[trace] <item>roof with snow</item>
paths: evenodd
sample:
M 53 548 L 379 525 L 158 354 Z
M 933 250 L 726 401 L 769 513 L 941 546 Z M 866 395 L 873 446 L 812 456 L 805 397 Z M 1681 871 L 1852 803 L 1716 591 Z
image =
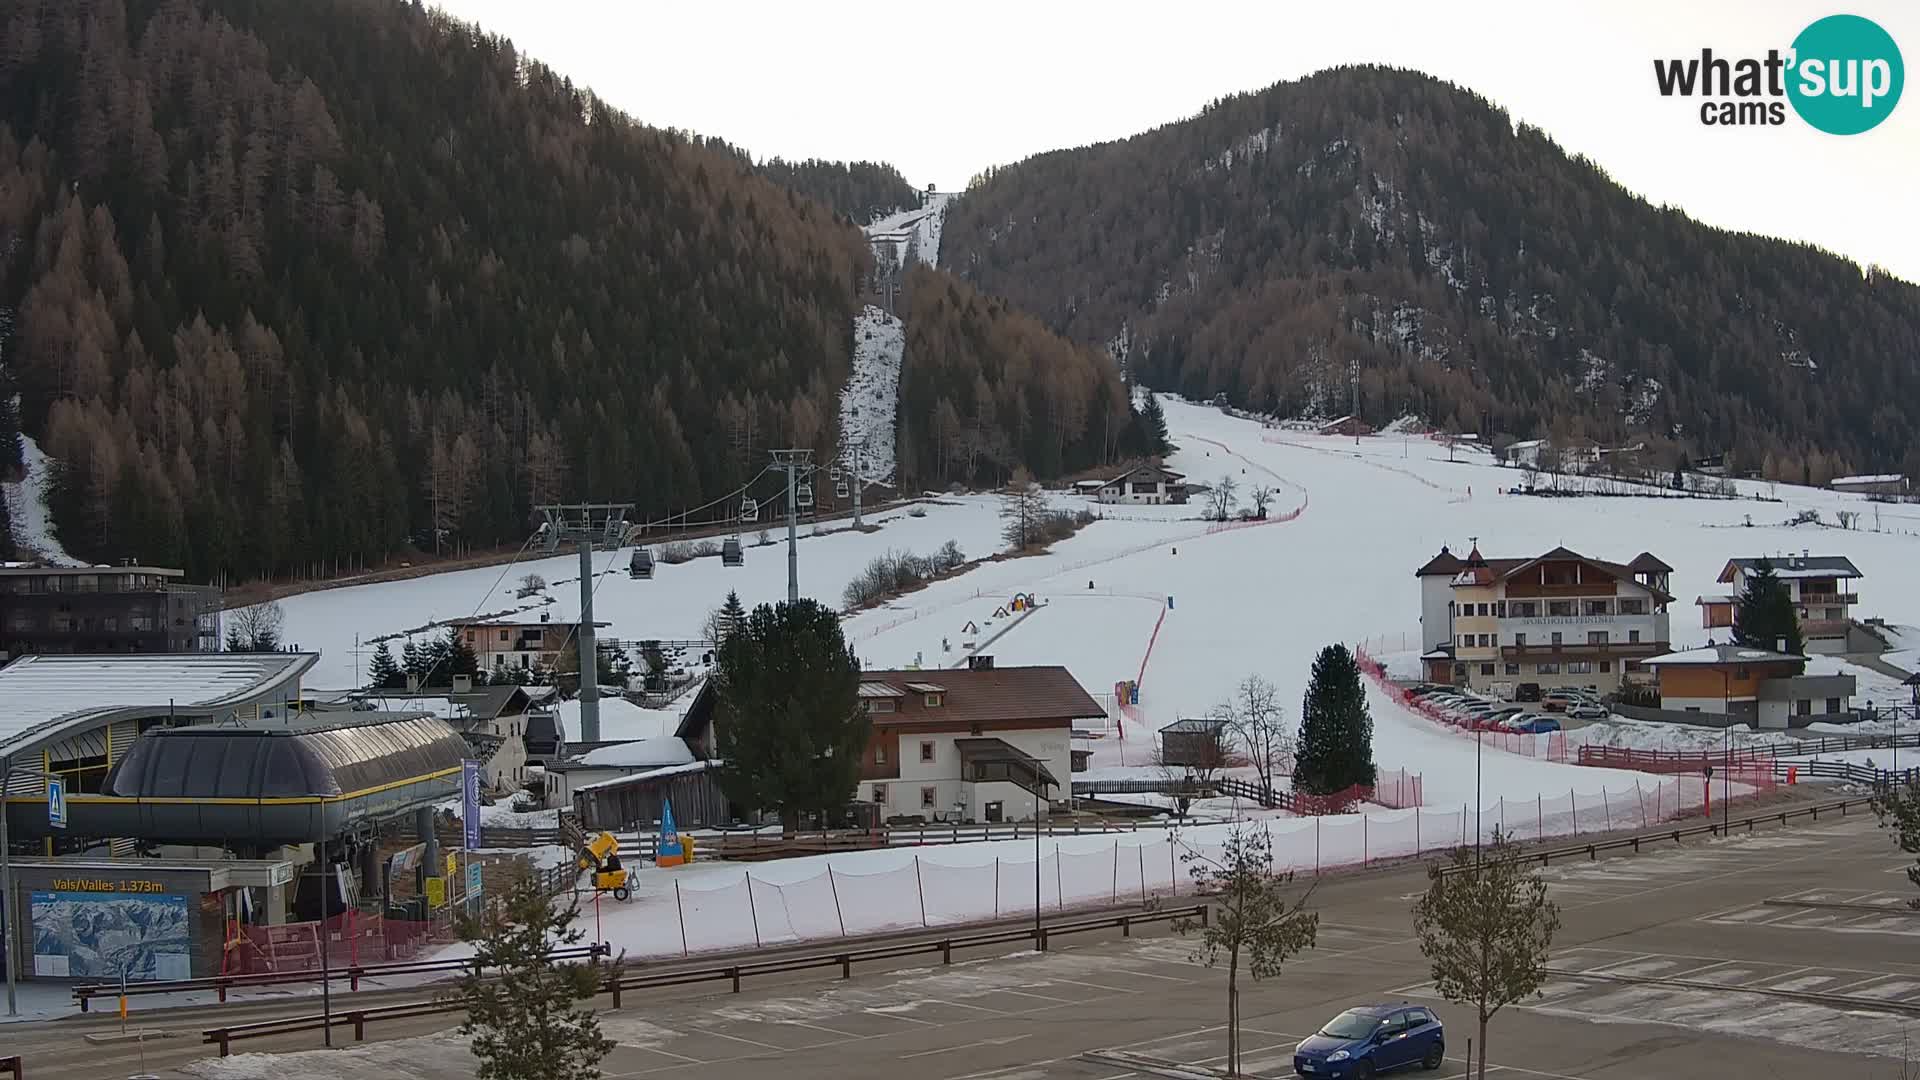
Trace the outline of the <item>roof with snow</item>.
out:
M 447 620 L 445 625 L 460 627 L 487 628 L 541 627 L 563 628 L 577 625 L 578 620 L 562 618 L 542 618 L 525 615 L 495 617 L 464 617 Z M 611 622 L 597 621 L 593 624 L 596 628 L 612 626 Z
M 1106 485 L 1112 485 L 1138 477 L 1149 480 L 1175 482 L 1184 480 L 1186 475 L 1158 465 L 1143 465 L 1122 473 L 1106 481 Z
M 622 787 L 652 783 L 678 776 L 700 773 L 724 763 L 718 760 L 698 760 L 683 764 L 663 767 L 612 778 L 576 788 L 576 792 L 605 790 Z
M 600 768 L 624 768 L 653 769 L 686 764 L 696 760 L 694 755 L 683 739 L 669 735 L 604 746 L 597 748 L 558 768 L 581 766 Z
M 1650 573 L 1672 573 L 1674 568 L 1649 552 L 1643 551 L 1627 564 L 1628 568 L 1637 572 Z
M 1835 478 L 1829 482 L 1831 486 L 1836 487 L 1844 485 L 1883 484 L 1891 484 L 1904 482 L 1905 478 L 1902 474 L 1877 474 L 1873 475 L 1861 475 Z
M 1653 667 L 1672 666 L 1732 666 L 1767 663 L 1798 663 L 1807 660 L 1805 656 L 1735 645 L 1711 645 L 1662 655 L 1641 661 L 1644 665 Z
M 318 661 L 318 653 L 199 653 L 193 654 L 27 655 L 0 669 L 0 754 L 15 754 L 80 731 L 136 716 L 169 714 L 190 719 L 225 717 L 243 706 L 283 701 L 297 693 L 299 677 Z
M 1732 583 L 1737 574 L 1751 574 L 1764 562 L 1769 564 L 1778 578 L 1836 577 L 1863 578 L 1864 574 L 1846 556 L 1783 555 L 1778 557 L 1733 558 L 1728 562 L 1717 579 L 1720 583 Z

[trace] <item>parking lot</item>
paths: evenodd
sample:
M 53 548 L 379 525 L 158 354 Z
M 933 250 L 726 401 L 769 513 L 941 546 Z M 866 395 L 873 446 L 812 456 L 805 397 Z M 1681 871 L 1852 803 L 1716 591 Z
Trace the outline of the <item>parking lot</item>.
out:
M 1901 858 L 1869 820 L 1856 816 L 1546 870 L 1564 919 L 1544 997 L 1496 1016 L 1490 1031 L 1492 1075 L 1570 1080 L 1827 1075 L 1896 1078 L 1906 1029 L 1920 1017 L 1920 955 L 1905 947 L 1919 918 L 1898 913 Z M 619 1044 L 603 1066 L 607 1077 L 892 1077 L 908 1071 L 920 1080 L 1024 1080 L 1045 1077 L 1118 1078 L 1155 1075 L 1120 1055 L 1133 1054 L 1206 1066 L 1223 1061 L 1224 977 L 1193 962 L 1191 942 L 1163 934 L 1144 938 L 1086 938 L 1044 955 L 1027 952 L 860 975 L 747 988 L 743 994 L 630 995 L 623 1010 L 602 1012 L 604 1032 Z M 1288 1076 L 1292 1045 L 1347 1005 L 1401 999 L 1434 1006 L 1448 1025 L 1448 1064 L 1433 1077 L 1461 1076 L 1472 1017 L 1435 997 L 1411 934 L 1408 907 L 1425 878 L 1413 869 L 1324 881 L 1312 901 L 1323 918 L 1319 944 L 1274 980 L 1243 986 L 1246 1066 L 1250 1072 Z M 373 1033 L 387 1040 L 344 1050 L 286 1053 L 315 1045 L 313 1034 L 251 1044 L 264 1052 L 189 1063 L 201 1051 L 183 1043 L 153 1045 L 148 1066 L 163 1075 L 236 1080 L 348 1080 L 361 1076 L 427 1080 L 472 1076 L 472 1061 L 459 1039 L 424 1027 Z M 125 1074 L 135 1062 L 131 1048 L 78 1046 L 68 1055 L 29 1054 L 30 1075 L 40 1080 Z

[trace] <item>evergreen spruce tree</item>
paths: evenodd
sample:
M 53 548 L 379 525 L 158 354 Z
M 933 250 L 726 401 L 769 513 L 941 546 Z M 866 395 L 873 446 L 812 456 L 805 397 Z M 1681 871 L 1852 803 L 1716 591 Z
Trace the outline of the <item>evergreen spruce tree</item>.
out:
M 1752 649 L 1777 650 L 1784 638 L 1787 654 L 1803 655 L 1804 644 L 1796 613 L 1786 584 L 1780 580 L 1770 561 L 1761 558 L 1746 577 L 1746 585 L 1737 601 L 1732 630 L 1735 643 Z
M 715 724 L 720 756 L 727 764 L 720 781 L 735 805 L 778 811 L 785 831 L 796 830 L 803 810 L 830 814 L 854 797 L 870 724 L 857 699 L 859 670 L 856 658 L 846 642 L 836 613 L 810 598 L 755 608 L 721 645 L 713 678 L 717 697 Z
M 420 678 L 423 682 L 427 672 L 429 660 L 410 636 L 403 647 L 401 665 L 403 676 L 412 676 Z
M 1167 453 L 1170 446 L 1168 428 L 1163 408 L 1156 395 L 1149 392 L 1146 397 L 1140 413 L 1145 434 L 1146 452 L 1152 455 L 1159 455 Z
M 462 628 L 450 625 L 444 640 L 446 661 L 442 670 L 435 673 L 437 680 L 450 683 L 453 676 L 466 676 L 476 678 L 481 674 L 477 655 L 471 645 L 467 644 Z
M 378 645 L 370 663 L 367 684 L 369 688 L 402 688 L 405 684 L 405 675 L 396 662 L 386 642 L 383 641 Z
M 718 627 L 723 632 L 723 636 L 738 628 L 746 620 L 746 613 L 736 591 L 730 590 L 720 612 Z
M 602 1075 L 598 1064 L 616 1044 L 602 1035 L 592 1001 L 606 977 L 619 978 L 618 964 L 612 971 L 592 963 L 553 961 L 549 951 L 579 945 L 586 933 L 573 925 L 579 914 L 577 902 L 555 905 L 533 877 L 523 872 L 512 877 L 500 896 L 480 915 L 461 918 L 457 927 L 462 940 L 474 946 L 474 966 L 453 991 L 467 1011 L 459 1032 L 470 1037 L 479 1080 L 594 1080 Z
M 1314 794 L 1333 794 L 1357 785 L 1371 786 L 1377 777 L 1371 746 L 1373 727 L 1357 662 L 1342 643 L 1325 647 L 1315 659 L 1302 710 L 1302 720 L 1294 777 L 1295 789 Z

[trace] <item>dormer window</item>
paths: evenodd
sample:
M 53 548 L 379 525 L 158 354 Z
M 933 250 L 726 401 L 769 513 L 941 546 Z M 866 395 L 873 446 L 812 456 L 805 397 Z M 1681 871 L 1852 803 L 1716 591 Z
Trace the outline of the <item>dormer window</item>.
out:
M 944 695 L 941 693 L 930 693 L 925 696 L 925 706 L 928 708 L 935 708 L 942 706 Z

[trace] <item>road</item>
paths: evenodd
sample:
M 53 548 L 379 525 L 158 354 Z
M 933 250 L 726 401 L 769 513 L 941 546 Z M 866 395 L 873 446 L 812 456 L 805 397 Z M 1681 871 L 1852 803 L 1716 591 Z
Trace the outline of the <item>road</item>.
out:
M 1903 859 L 1868 817 L 1854 815 L 1544 870 L 1564 918 L 1552 966 L 1590 977 L 1555 976 L 1539 999 L 1497 1015 L 1490 1030 L 1492 1075 L 1519 1080 L 1643 1080 L 1804 1075 L 1898 1077 L 1906 1027 L 1920 1019 L 1920 915 L 1907 912 Z M 601 1011 L 602 1029 L 619 1044 L 602 1065 L 607 1078 L 831 1078 L 912 1075 L 918 1080 L 1023 1080 L 1058 1077 L 1116 1080 L 1148 1073 L 1081 1054 L 1118 1051 L 1201 1065 L 1223 1061 L 1223 976 L 1192 961 L 1192 944 L 1163 932 L 1131 939 L 1107 936 L 1072 939 L 1046 954 L 1018 952 L 939 965 L 924 958 L 848 980 L 793 974 L 734 995 L 691 988 L 627 997 L 623 1009 Z M 1449 1061 L 1436 1077 L 1461 1077 L 1471 1017 L 1435 997 L 1410 930 L 1409 906 L 1425 885 L 1418 868 L 1321 882 L 1312 902 L 1323 917 L 1319 944 L 1273 979 L 1243 989 L 1246 1069 L 1256 1074 L 1289 1075 L 1291 1046 L 1342 1007 L 1367 1001 L 1406 1000 L 1435 1005 L 1449 1025 Z M 472 1058 L 442 1018 L 372 1030 L 378 1041 L 342 1050 L 315 1050 L 317 1032 L 254 1042 L 233 1059 L 192 1061 L 207 1050 L 184 1038 L 147 1043 L 146 1068 L 162 1076 L 250 1080 L 436 1079 L 473 1076 Z M 90 1046 L 73 1020 L 0 1029 L 7 1051 L 25 1055 L 29 1080 L 125 1076 L 140 1066 L 133 1046 Z M 212 1022 L 204 1010 L 161 1023 L 188 1032 Z M 279 1004 L 218 1014 L 236 1021 Z

